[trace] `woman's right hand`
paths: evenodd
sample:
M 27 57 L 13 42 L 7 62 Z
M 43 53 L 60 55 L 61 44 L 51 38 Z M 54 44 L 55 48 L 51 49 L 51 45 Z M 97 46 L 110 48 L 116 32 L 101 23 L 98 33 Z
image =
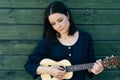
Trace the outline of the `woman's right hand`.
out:
M 49 69 L 48 70 L 48 74 L 49 74 L 58 79 L 58 80 L 62 80 L 65 73 L 65 70 L 61 67 L 48 67 Z
M 49 74 L 54 77 L 58 79 L 58 80 L 62 80 L 65 73 L 65 70 L 61 67 L 52 67 L 54 66 L 49 67 L 39 66 L 37 69 L 37 74 L 40 74 L 45 73 Z

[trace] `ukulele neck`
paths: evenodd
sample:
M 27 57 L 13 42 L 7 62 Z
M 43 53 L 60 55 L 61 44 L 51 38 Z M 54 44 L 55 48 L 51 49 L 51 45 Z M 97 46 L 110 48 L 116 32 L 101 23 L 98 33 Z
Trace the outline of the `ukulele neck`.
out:
M 93 67 L 94 63 L 88 63 L 86 64 L 74 65 L 70 66 L 66 66 L 66 71 L 68 72 L 72 72 L 70 71 L 74 72 L 73 71 L 85 70 Z

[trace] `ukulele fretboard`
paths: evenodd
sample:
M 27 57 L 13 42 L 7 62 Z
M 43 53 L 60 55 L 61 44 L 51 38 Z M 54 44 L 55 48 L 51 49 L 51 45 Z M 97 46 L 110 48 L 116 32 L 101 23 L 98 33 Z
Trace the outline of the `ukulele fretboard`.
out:
M 85 70 L 93 67 L 94 63 L 89 63 L 87 64 L 82 64 L 78 65 L 66 66 L 66 71 L 68 72 L 72 72 L 70 71 L 74 72 L 73 71 Z

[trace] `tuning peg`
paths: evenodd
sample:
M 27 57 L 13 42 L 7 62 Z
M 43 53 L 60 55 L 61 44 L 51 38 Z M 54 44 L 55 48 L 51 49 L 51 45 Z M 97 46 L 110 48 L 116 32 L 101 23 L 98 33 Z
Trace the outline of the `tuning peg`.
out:
M 110 69 L 112 67 L 107 67 Z
M 114 55 L 110 56 L 113 57 L 114 57 Z
M 106 56 L 106 60 L 107 59 L 110 57 Z
M 113 68 L 116 68 L 116 66 L 113 66 Z

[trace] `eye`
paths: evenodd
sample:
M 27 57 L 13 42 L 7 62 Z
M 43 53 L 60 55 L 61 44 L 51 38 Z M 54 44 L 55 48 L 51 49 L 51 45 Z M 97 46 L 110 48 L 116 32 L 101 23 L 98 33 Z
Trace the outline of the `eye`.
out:
M 54 21 L 53 23 L 52 21 L 51 25 L 55 25 Z
M 61 18 L 59 18 L 58 21 L 61 22 L 64 20 Z

